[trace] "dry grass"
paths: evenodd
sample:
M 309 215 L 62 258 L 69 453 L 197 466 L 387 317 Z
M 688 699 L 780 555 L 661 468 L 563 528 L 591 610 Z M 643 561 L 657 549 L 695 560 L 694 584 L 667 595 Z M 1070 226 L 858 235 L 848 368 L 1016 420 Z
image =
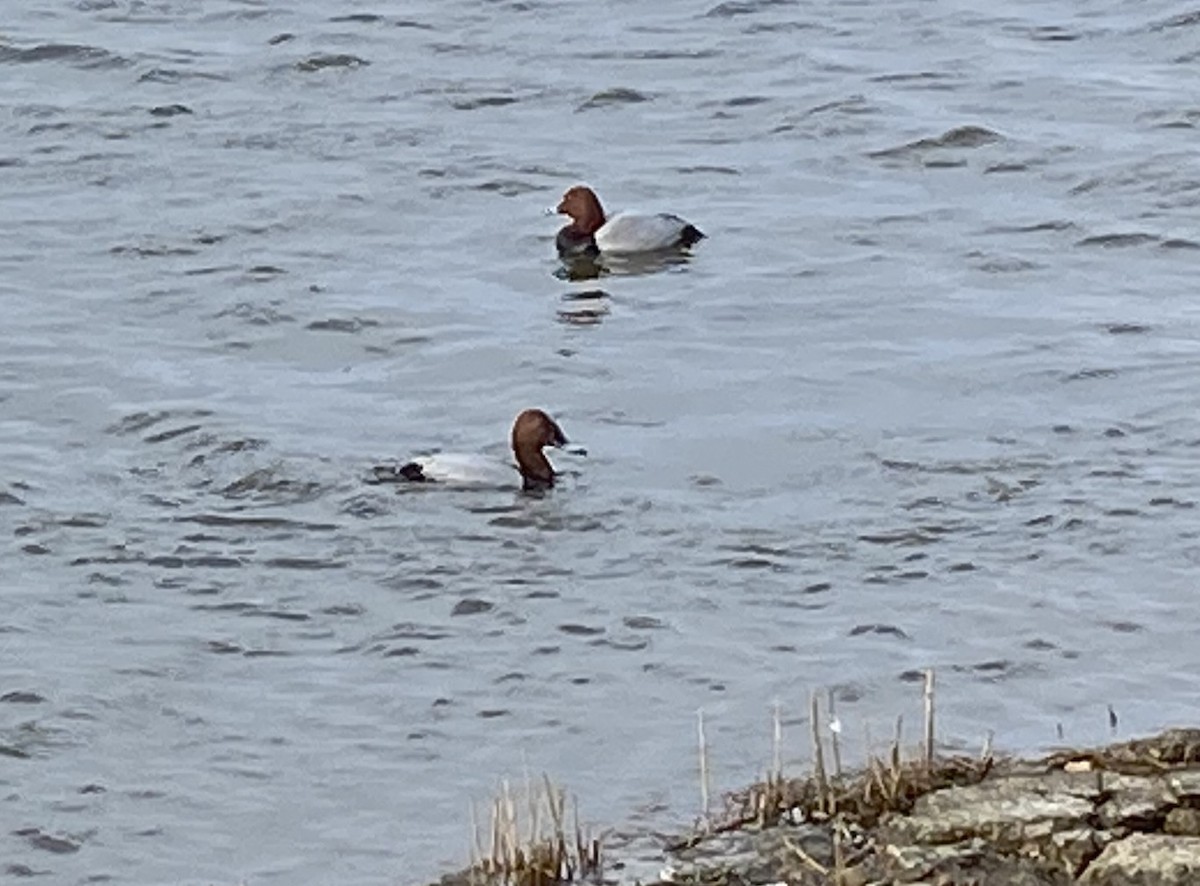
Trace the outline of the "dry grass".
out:
M 960 756 L 937 759 L 930 764 L 923 760 L 903 760 L 898 744 L 894 744 L 887 758 L 872 756 L 864 770 L 849 776 L 826 778 L 819 775 L 790 779 L 771 776 L 732 797 L 732 820 L 721 829 L 749 826 L 767 827 L 785 818 L 791 820 L 824 821 L 837 820 L 866 828 L 874 826 L 886 814 L 892 812 L 907 813 L 920 796 L 947 787 L 977 783 L 987 776 L 995 763 L 992 757 L 975 758 Z
M 503 782 L 491 805 L 490 846 L 486 847 L 480 833 L 475 808 L 471 809 L 473 837 L 472 859 L 464 880 L 473 886 L 552 886 L 588 878 L 599 879 L 602 869 L 601 840 L 592 837 L 580 826 L 577 803 L 572 803 L 572 821 L 568 825 L 566 792 L 544 775 L 540 782 L 528 781 L 519 797 L 508 782 Z
M 874 826 L 886 813 L 910 811 L 917 797 L 945 787 L 977 783 L 987 776 L 995 762 L 988 742 L 979 758 L 962 756 L 938 757 L 935 752 L 934 674 L 927 670 L 923 688 L 924 712 L 923 745 L 918 759 L 903 759 L 903 718 L 898 718 L 888 754 L 882 758 L 868 750 L 866 767 L 850 776 L 841 771 L 839 737 L 841 726 L 831 713 L 830 731 L 835 767 L 833 774 L 826 773 L 823 749 L 823 731 L 817 693 L 812 696 L 810 719 L 814 749 L 814 772 L 807 777 L 786 780 L 778 769 L 768 777 L 735 797 L 735 819 L 762 827 L 775 823 L 784 816 L 812 821 L 833 821 L 840 826 L 850 824 L 865 828 Z
M 850 829 L 872 828 L 888 813 L 908 813 L 920 796 L 943 788 L 977 783 L 985 778 L 996 766 L 989 739 L 979 757 L 937 755 L 935 751 L 934 678 L 931 670 L 925 676 L 923 691 L 924 715 L 923 741 L 919 755 L 906 757 L 903 752 L 903 717 L 897 718 L 893 737 L 885 756 L 872 753 L 869 740 L 865 767 L 848 774 L 842 770 L 840 735 L 842 728 L 831 699 L 826 706 L 831 719 L 827 726 L 822 720 L 818 693 L 811 696 L 810 718 L 813 764 L 811 774 L 797 778 L 784 777 L 781 766 L 781 732 L 779 706 L 774 708 L 773 769 L 759 782 L 726 798 L 726 810 L 716 821 L 705 816 L 703 828 L 666 848 L 677 851 L 698 844 L 706 834 L 750 827 L 764 828 L 786 821 L 829 822 L 833 827 L 835 856 L 841 857 L 839 837 Z M 828 731 L 834 771 L 827 771 L 824 733 Z

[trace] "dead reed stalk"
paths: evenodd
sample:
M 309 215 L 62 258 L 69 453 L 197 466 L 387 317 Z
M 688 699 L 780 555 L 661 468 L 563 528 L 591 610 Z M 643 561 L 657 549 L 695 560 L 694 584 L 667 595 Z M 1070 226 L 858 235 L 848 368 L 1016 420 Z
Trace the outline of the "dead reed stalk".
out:
M 924 671 L 924 723 L 925 727 L 924 742 L 924 761 L 927 769 L 932 767 L 934 756 L 934 672 L 931 668 Z
M 781 707 L 780 703 L 777 699 L 773 705 L 773 746 L 772 773 L 777 778 L 782 778 L 782 730 Z
M 829 786 L 824 760 L 823 745 L 820 723 L 819 698 L 818 693 L 814 691 L 811 696 L 810 715 L 810 722 L 813 742 L 814 764 L 814 774 L 819 792 L 819 807 L 825 814 L 832 814 L 833 809 L 825 806 L 826 799 L 830 797 Z
M 834 689 L 829 689 L 827 697 L 827 710 L 830 720 L 831 742 L 835 778 L 840 778 L 842 774 L 842 764 L 840 748 L 840 740 L 841 724 L 836 713 L 836 703 Z
M 490 852 L 485 853 L 478 840 L 478 823 L 473 804 L 471 810 L 473 834 L 472 863 L 467 873 L 471 886 L 553 886 L 586 878 L 598 878 L 601 872 L 601 843 L 584 831 L 579 822 L 577 802 L 573 804 L 573 833 L 568 832 L 565 791 L 546 776 L 538 784 L 527 776 L 524 822 L 520 813 L 521 808 L 508 781 L 503 781 L 492 805 Z
M 703 709 L 697 709 L 697 718 L 698 750 L 701 799 L 701 819 L 706 825 L 709 820 L 710 812 L 710 787 L 708 761 L 708 754 L 704 722 Z

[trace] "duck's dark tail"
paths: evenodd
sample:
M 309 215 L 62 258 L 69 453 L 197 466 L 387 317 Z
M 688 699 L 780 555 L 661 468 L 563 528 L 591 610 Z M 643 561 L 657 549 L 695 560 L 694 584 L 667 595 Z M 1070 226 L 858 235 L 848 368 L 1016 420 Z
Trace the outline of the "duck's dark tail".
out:
M 433 482 L 425 476 L 421 465 L 415 462 L 411 462 L 398 467 L 394 464 L 386 465 L 376 465 L 372 470 L 373 478 L 365 481 L 374 484 L 402 483 L 413 482 Z
M 682 230 L 680 234 L 680 246 L 685 248 L 690 247 L 707 236 L 692 224 L 687 224 Z
M 402 466 L 396 470 L 397 475 L 408 481 L 415 482 L 427 482 L 428 478 L 424 475 L 423 470 L 421 465 L 415 462 L 411 462 Z

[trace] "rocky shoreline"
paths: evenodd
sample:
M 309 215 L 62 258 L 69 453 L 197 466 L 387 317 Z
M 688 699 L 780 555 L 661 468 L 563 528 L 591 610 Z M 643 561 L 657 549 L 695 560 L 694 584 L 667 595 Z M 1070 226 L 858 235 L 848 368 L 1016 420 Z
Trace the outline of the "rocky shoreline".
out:
M 780 799 L 779 813 L 683 841 L 669 848 L 665 874 L 671 883 L 713 886 L 778 883 L 859 885 L 916 883 L 981 886 L 1057 886 L 1063 884 L 1168 886 L 1200 883 L 1200 730 L 1179 729 L 1152 737 L 1085 751 L 1063 751 L 1039 760 L 940 759 L 926 770 L 921 762 L 857 776 L 834 810 L 816 808 L 812 779 L 792 782 L 774 792 Z M 764 796 L 773 790 L 765 783 L 746 793 L 741 802 L 752 805 L 754 793 Z M 899 788 L 895 798 L 880 795 L 890 779 Z M 876 800 L 863 796 L 867 785 L 875 785 Z
M 978 757 L 941 757 L 902 762 L 895 746 L 889 759 L 872 759 L 864 770 L 842 777 L 770 778 L 729 798 L 726 813 L 693 833 L 667 841 L 660 858 L 649 864 L 645 852 L 605 848 L 602 870 L 583 876 L 577 866 L 571 875 L 608 884 L 667 883 L 683 886 L 744 886 L 775 883 L 796 886 L 886 886 L 921 883 L 933 886 L 1117 886 L 1181 886 L 1200 883 L 1200 729 L 1174 729 L 1152 737 L 1086 750 L 1061 751 L 1038 760 L 1005 759 L 986 753 Z M 471 869 L 443 878 L 443 886 L 504 882 L 524 886 L 555 883 L 563 877 L 535 867 L 489 875 L 477 864 Z

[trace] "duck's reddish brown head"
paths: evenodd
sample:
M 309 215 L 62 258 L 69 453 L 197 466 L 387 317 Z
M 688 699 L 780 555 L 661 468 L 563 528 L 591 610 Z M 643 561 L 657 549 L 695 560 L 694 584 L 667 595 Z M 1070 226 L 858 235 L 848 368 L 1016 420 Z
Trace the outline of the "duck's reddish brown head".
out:
M 542 451 L 545 446 L 562 447 L 568 443 L 566 436 L 554 420 L 541 409 L 527 409 L 520 413 L 514 422 L 511 435 L 511 445 L 526 489 L 550 488 L 554 485 L 555 472 Z
M 578 185 L 570 188 L 565 192 L 557 207 L 557 213 L 566 215 L 572 219 L 572 227 L 582 234 L 590 236 L 603 226 L 606 220 L 602 206 L 596 195 L 589 187 Z

